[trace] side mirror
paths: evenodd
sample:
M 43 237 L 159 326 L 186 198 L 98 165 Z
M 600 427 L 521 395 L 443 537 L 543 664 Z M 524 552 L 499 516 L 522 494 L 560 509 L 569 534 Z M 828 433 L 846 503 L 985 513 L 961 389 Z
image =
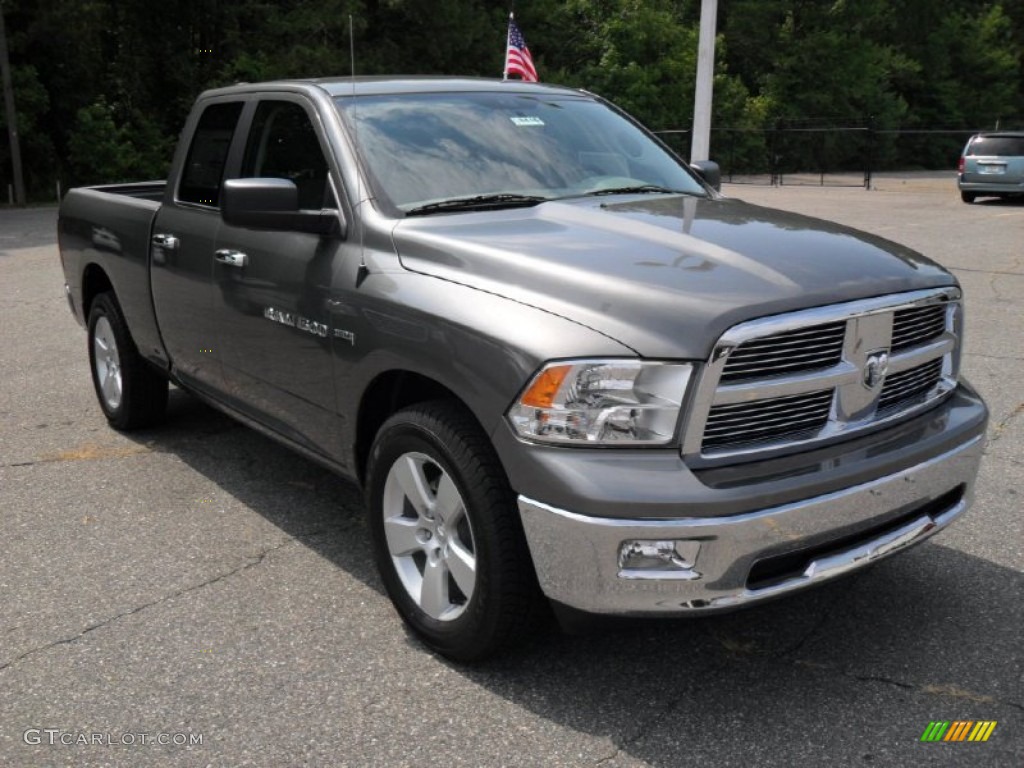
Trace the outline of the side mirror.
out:
M 225 181 L 221 195 L 221 216 L 226 223 L 235 226 L 260 229 L 295 231 L 323 235 L 344 234 L 339 211 L 333 209 L 315 210 L 300 210 L 298 203 L 298 189 L 291 180 L 276 178 L 244 178 Z
M 707 160 L 691 162 L 691 169 L 710 186 L 718 192 L 721 188 L 721 173 L 719 165 L 715 162 Z

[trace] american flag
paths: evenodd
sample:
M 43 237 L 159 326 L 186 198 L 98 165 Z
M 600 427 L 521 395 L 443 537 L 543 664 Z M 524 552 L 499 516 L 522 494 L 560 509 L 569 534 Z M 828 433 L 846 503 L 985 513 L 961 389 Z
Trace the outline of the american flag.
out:
M 507 41 L 507 49 L 504 76 L 506 80 L 510 74 L 517 74 L 526 82 L 538 82 L 538 77 L 531 55 L 522 34 L 510 13 Z

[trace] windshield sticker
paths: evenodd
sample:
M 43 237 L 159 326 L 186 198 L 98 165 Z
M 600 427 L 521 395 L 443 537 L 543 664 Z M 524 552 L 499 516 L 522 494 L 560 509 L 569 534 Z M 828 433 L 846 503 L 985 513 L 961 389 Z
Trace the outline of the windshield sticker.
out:
M 528 126 L 544 126 L 545 124 L 541 118 L 534 116 L 514 116 L 509 119 L 517 126 L 525 127 Z

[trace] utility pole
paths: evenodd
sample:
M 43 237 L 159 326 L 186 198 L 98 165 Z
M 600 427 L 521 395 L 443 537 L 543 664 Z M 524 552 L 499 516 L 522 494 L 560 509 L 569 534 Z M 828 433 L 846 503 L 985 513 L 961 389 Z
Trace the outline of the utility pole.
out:
M 13 88 L 9 63 L 7 42 L 2 3 L 0 1 L 0 77 L 3 86 L 6 120 L 10 143 L 14 181 L 15 201 L 17 205 L 24 206 L 26 202 L 19 141 Z
M 701 9 L 696 84 L 694 102 L 694 117 L 691 141 L 691 162 L 709 160 L 714 67 L 714 53 L 717 17 L 717 0 L 702 0 Z

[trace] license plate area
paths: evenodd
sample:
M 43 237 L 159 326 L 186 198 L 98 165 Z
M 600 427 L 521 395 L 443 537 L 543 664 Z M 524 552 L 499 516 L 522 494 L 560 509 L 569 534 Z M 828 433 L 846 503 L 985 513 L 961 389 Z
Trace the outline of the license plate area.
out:
M 978 162 L 978 173 L 986 175 L 995 175 L 1004 174 L 1006 170 L 1006 163 L 984 163 Z

